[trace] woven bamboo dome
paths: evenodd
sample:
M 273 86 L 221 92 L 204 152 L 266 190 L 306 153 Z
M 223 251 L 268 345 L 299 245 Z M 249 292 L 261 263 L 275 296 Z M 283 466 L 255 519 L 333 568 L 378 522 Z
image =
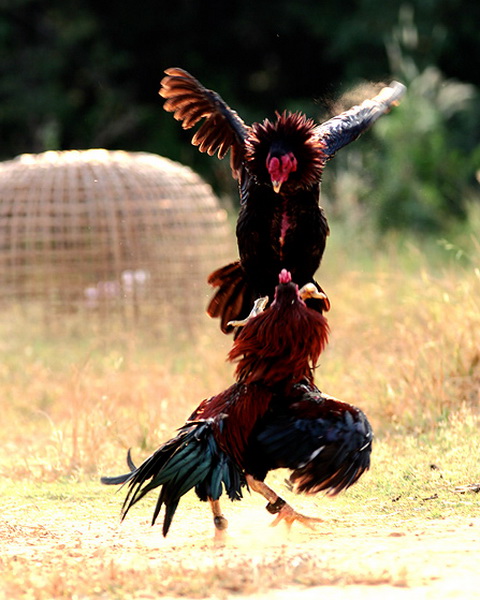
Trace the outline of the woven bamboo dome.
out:
M 204 313 L 207 300 L 211 292 L 206 283 L 207 273 L 232 258 L 232 236 L 225 211 L 209 186 L 189 168 L 154 154 L 92 149 L 83 151 L 47 152 L 40 154 L 26 154 L 0 164 L 0 302 L 38 303 L 50 312 L 54 308 L 108 315 L 117 312 L 137 318 L 143 315 L 195 320 Z

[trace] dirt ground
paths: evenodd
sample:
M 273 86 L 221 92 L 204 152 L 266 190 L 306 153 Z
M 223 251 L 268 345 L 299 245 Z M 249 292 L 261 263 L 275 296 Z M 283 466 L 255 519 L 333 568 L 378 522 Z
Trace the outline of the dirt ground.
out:
M 17 569 L 32 592 L 29 598 L 118 598 L 191 598 L 210 597 L 264 600 L 317 599 L 420 599 L 480 598 L 480 518 L 464 520 L 457 517 L 425 521 L 397 521 L 391 516 L 379 518 L 377 523 L 320 523 L 313 532 L 296 524 L 289 534 L 284 527 L 270 528 L 268 524 L 272 518 L 260 506 L 247 503 L 229 506 L 230 534 L 224 546 L 212 543 L 213 527 L 205 506 L 186 507 L 176 516 L 169 537 L 162 538 L 159 526 L 150 527 L 147 517 L 130 516 L 120 525 L 118 515 L 96 520 L 81 518 L 81 511 L 50 514 L 29 510 L 27 520 L 16 510 L 0 515 L 0 560 L 12 573 Z M 15 599 L 15 580 L 12 574 L 3 595 L 0 582 L 0 598 Z M 68 590 L 70 584 L 78 590 L 75 594 Z

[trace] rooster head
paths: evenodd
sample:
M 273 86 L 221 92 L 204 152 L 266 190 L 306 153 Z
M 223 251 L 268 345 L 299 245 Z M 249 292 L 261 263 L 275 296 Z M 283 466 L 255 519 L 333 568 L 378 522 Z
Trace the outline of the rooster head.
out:
M 275 293 L 275 297 L 273 303 L 280 301 L 286 305 L 298 302 L 304 305 L 306 300 L 310 298 L 328 301 L 326 294 L 319 290 L 315 284 L 310 282 L 306 284 L 299 289 L 298 285 L 293 282 L 292 279 L 291 273 L 283 268 L 279 275 L 279 284 L 276 288 Z
M 291 173 L 297 171 L 297 160 L 293 152 L 288 152 L 271 149 L 267 157 L 266 166 L 271 179 L 271 183 L 275 193 L 279 193 L 283 183 L 287 181 Z
M 323 168 L 326 161 L 326 156 L 318 142 L 315 132 L 316 123 L 299 112 L 293 113 L 285 112 L 276 114 L 276 121 L 265 120 L 261 123 L 255 123 L 252 127 L 246 142 L 246 158 L 250 170 L 259 182 L 270 185 L 278 195 L 283 187 L 287 189 L 307 188 L 316 184 L 320 181 Z

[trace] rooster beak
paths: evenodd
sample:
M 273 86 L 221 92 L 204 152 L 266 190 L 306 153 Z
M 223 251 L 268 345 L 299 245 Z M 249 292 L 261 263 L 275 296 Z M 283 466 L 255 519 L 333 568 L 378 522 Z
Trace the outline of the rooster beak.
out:
M 280 191 L 282 185 L 282 181 L 272 181 L 272 185 L 274 192 L 278 194 Z
M 322 292 L 320 292 L 316 286 L 312 283 L 307 283 L 299 290 L 299 294 L 303 301 L 304 300 L 310 298 L 328 300 L 327 295 Z

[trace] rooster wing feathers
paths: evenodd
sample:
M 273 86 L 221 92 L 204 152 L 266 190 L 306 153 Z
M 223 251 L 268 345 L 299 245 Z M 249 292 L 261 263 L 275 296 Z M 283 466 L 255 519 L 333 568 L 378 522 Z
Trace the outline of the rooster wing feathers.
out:
M 182 122 L 183 129 L 189 129 L 205 118 L 205 120 L 193 136 L 192 144 L 198 147 L 200 151 L 212 155 L 217 154 L 221 160 L 231 150 L 230 162 L 233 175 L 237 180 L 241 179 L 245 147 L 245 142 L 249 129 L 235 111 L 231 109 L 217 93 L 204 87 L 201 83 L 187 72 L 179 68 L 170 68 L 165 71 L 166 76 L 162 79 L 159 93 L 165 100 L 164 107 L 166 111 L 172 112 L 175 119 Z
M 324 153 L 331 159 L 336 152 L 356 139 L 366 130 L 381 116 L 390 110 L 392 106 L 396 105 L 404 94 L 406 89 L 404 85 L 394 80 L 388 87 L 384 87 L 375 98 L 365 100 L 360 104 L 324 122 L 317 127 L 315 133 Z
M 316 493 L 322 490 L 333 496 L 356 482 L 363 472 L 369 468 L 372 439 L 373 435 L 371 427 L 364 413 L 358 409 L 315 390 L 303 393 L 300 399 L 282 406 L 282 402 L 272 403 L 272 408 L 258 424 L 252 435 L 248 451 L 247 469 L 259 480 L 263 480 L 269 470 L 280 468 L 287 468 L 291 470 L 290 480 L 297 492 Z M 304 386 L 296 386 L 297 392 Z

